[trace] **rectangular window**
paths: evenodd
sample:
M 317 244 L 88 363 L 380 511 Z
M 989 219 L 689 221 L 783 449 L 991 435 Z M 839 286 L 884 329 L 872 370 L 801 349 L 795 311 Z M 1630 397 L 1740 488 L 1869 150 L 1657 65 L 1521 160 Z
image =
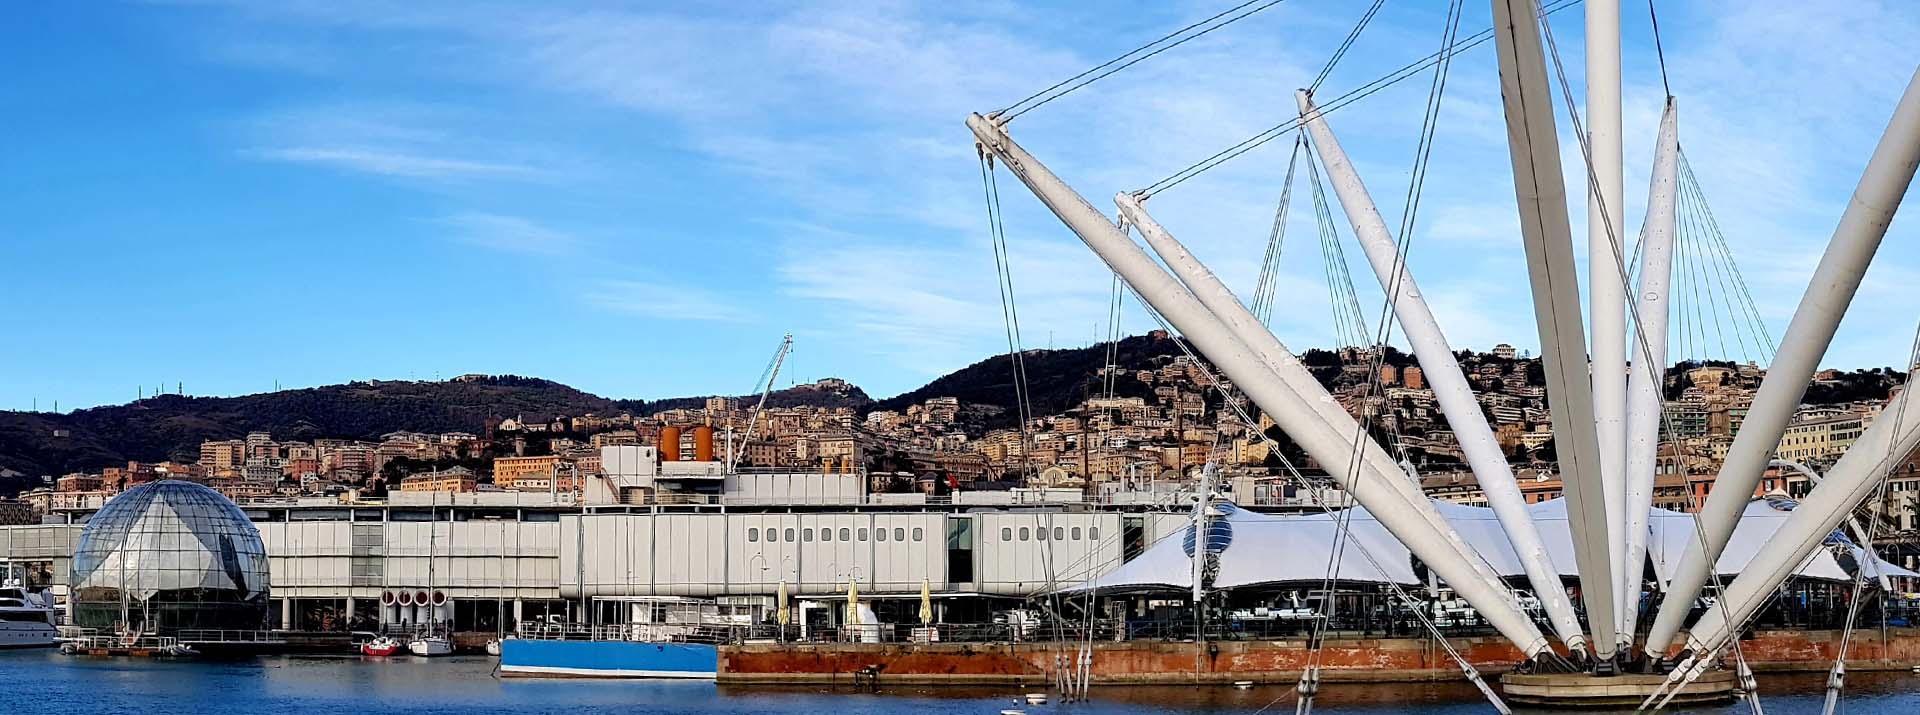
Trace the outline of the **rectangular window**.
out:
M 831 542 L 833 539 L 833 529 L 829 528 L 821 528 L 819 534 L 821 542 Z
M 814 539 L 814 529 L 810 528 L 807 528 L 802 531 L 803 541 L 810 544 Z
M 843 542 L 850 541 L 850 529 L 842 527 L 838 531 L 838 539 Z
M 924 535 L 924 530 L 920 527 L 914 527 L 912 530 L 912 540 L 915 542 L 919 542 L 923 541 Z
M 893 529 L 893 537 L 895 541 L 905 541 L 906 535 L 904 528 L 897 527 Z
M 749 528 L 747 531 L 747 538 L 748 542 L 759 542 L 759 528 Z
M 887 528 L 876 528 L 874 536 L 876 541 L 881 542 L 887 541 L 888 533 Z
M 1082 527 L 1075 526 L 1071 530 L 1071 539 L 1076 540 L 1082 540 Z
M 1023 542 L 1029 541 L 1031 532 L 1029 527 L 1022 526 L 1019 530 L 1019 540 Z
M 784 529 L 784 537 L 786 542 L 791 543 L 796 542 L 796 529 L 790 527 Z
M 868 528 L 860 528 L 857 535 L 858 541 L 863 542 L 868 540 Z
M 1013 541 L 1013 531 L 1011 527 L 1003 527 L 1001 534 L 1002 541 L 1009 542 Z
M 1054 540 L 1065 540 L 1065 528 L 1063 527 L 1057 526 L 1053 528 L 1053 536 Z
M 1097 526 L 1088 528 L 1088 538 L 1095 541 L 1099 541 L 1099 530 Z

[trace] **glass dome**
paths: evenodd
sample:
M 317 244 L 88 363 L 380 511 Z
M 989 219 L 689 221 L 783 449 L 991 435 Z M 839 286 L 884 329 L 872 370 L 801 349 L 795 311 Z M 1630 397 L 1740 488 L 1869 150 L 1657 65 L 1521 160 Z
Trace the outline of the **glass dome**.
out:
M 192 629 L 252 630 L 264 627 L 268 613 L 269 565 L 260 533 L 248 517 L 226 497 L 204 485 L 170 479 L 128 489 L 105 504 L 85 525 L 74 557 L 72 579 L 75 622 L 78 626 L 116 631 L 133 628 L 146 633 L 171 633 Z

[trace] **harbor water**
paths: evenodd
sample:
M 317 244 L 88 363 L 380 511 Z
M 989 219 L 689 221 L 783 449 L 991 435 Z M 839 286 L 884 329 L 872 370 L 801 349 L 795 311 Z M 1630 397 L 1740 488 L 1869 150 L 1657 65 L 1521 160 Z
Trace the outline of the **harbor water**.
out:
M 71 657 L 40 650 L 0 652 L 0 682 L 9 683 L 22 710 L 69 714 L 163 712 L 329 715 L 492 713 L 575 715 L 585 712 L 705 714 L 994 715 L 1014 707 L 1030 714 L 1122 715 L 1292 712 L 1292 694 L 1286 686 L 1128 687 L 1096 688 L 1089 703 L 1016 705 L 1019 688 L 883 688 L 877 693 L 850 689 L 738 687 L 702 682 L 496 679 L 493 658 L 466 656 L 439 659 L 277 656 L 226 660 L 150 660 Z M 1325 684 L 1316 711 L 1326 713 L 1489 713 L 1492 709 L 1469 687 L 1453 683 L 1369 685 Z M 1920 712 L 1920 675 L 1905 673 L 1851 673 L 1842 712 L 1852 715 L 1891 715 Z M 1808 674 L 1762 678 L 1763 704 L 1770 715 L 1814 714 L 1820 712 L 1822 675 Z M 1744 705 L 1731 704 L 1712 708 L 1669 712 L 1745 714 Z

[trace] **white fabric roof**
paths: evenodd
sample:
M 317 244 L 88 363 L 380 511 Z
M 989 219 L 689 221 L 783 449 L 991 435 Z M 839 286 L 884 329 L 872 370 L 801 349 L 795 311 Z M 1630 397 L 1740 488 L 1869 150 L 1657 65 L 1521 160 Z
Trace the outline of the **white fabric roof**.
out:
M 1321 580 L 1326 574 L 1339 524 L 1327 514 L 1261 515 L 1224 502 L 1217 507 L 1225 514 L 1215 520 L 1229 525 L 1232 536 L 1220 554 L 1215 588 Z M 1339 561 L 1339 579 L 1346 582 L 1419 584 L 1409 551 L 1363 508 L 1357 508 L 1349 520 L 1349 542 Z M 1192 562 L 1186 547 L 1186 529 L 1152 545 L 1136 558 L 1101 576 L 1065 591 L 1186 590 L 1192 586 Z M 1496 573 L 1519 579 L 1525 575 L 1517 556 L 1492 510 L 1435 500 L 1434 507 Z M 1789 514 L 1764 500 L 1750 502 L 1716 567 L 1722 575 L 1737 575 L 1770 542 Z M 1650 520 L 1649 557 L 1663 586 L 1696 533 L 1691 514 L 1654 509 Z M 1528 506 L 1558 574 L 1566 578 L 1578 577 L 1564 500 L 1555 499 Z M 1829 551 L 1820 549 L 1797 573 L 1798 577 L 1844 581 L 1851 578 Z M 1880 560 L 1891 576 L 1920 575 Z

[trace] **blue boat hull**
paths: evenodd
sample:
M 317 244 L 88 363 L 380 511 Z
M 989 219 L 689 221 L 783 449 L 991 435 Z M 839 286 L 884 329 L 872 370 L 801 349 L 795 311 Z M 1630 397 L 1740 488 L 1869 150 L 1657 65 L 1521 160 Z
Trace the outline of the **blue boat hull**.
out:
M 716 646 L 708 644 L 613 641 L 563 641 L 508 639 L 501 643 L 500 670 L 503 675 L 532 677 L 716 679 L 718 654 Z

